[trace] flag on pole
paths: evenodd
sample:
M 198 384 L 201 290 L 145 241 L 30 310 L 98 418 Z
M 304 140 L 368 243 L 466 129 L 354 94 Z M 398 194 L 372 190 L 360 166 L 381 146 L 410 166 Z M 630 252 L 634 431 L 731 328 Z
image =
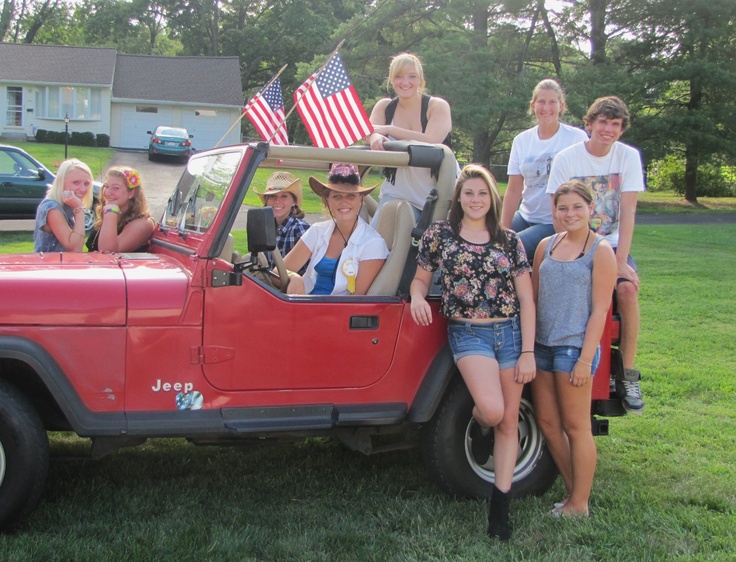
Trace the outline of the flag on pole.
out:
M 280 80 L 277 78 L 263 90 L 257 93 L 244 107 L 243 111 L 264 140 L 269 141 L 276 145 L 289 145 Z
M 321 70 L 314 73 L 298 88 L 294 95 L 296 106 L 314 145 L 319 147 L 344 148 L 374 131 L 354 87 L 351 83 L 340 55 L 336 52 Z

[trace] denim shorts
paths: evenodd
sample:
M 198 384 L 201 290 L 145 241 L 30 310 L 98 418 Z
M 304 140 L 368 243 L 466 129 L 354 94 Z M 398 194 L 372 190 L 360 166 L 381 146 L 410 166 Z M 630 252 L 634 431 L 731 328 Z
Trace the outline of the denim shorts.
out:
M 501 321 L 481 324 L 454 320 L 448 321 L 448 340 L 455 362 L 465 356 L 478 355 L 498 360 L 500 370 L 508 369 L 515 366 L 521 353 L 521 334 L 519 317 L 514 317 Z
M 580 356 L 581 348 L 569 346 L 546 346 L 535 342 L 535 359 L 537 369 L 548 372 L 571 373 L 575 364 L 578 360 Z M 592 361 L 591 374 L 594 376 L 600 361 L 600 347 L 599 345 Z

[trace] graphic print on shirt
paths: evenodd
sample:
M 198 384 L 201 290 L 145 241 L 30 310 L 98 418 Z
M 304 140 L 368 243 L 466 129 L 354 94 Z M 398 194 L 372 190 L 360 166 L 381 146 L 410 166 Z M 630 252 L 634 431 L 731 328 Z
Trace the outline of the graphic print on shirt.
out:
M 606 175 L 590 176 L 577 176 L 572 179 L 582 180 L 591 190 L 594 198 L 594 210 L 590 226 L 600 235 L 605 236 L 617 231 L 619 226 L 622 176 L 619 172 Z
M 525 179 L 526 183 L 526 190 L 546 189 L 548 179 L 553 158 L 556 153 L 547 151 L 543 153 L 530 155 L 524 158 L 519 167 L 521 173 Z

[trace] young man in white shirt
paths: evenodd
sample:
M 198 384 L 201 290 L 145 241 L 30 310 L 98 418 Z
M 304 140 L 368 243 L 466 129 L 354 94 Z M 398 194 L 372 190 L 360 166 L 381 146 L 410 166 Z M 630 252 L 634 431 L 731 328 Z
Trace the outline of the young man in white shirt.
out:
M 628 412 L 641 413 L 644 406 L 639 385 L 639 372 L 633 368 L 640 323 L 638 296 L 639 280 L 635 264 L 630 255 L 633 236 L 638 192 L 645 190 L 640 154 L 636 149 L 618 141 L 628 127 L 630 120 L 628 108 L 624 102 L 615 96 L 608 96 L 596 100 L 590 107 L 584 118 L 586 128 L 590 136 L 589 140 L 572 146 L 558 153 L 553 161 L 547 186 L 547 193 L 553 195 L 561 184 L 572 179 L 581 179 L 592 189 L 595 200 L 594 214 L 591 222 L 599 234 L 605 237 L 615 250 L 618 264 L 616 291 L 618 309 L 621 319 L 621 350 L 625 372 L 628 380 L 616 381 L 616 391 Z M 559 225 L 555 224 L 555 231 L 563 231 Z

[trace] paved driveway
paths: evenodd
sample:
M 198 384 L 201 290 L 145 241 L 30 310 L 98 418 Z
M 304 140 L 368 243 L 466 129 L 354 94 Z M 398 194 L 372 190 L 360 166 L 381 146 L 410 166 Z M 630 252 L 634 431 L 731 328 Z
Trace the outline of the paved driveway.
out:
M 157 221 L 161 218 L 163 211 L 172 192 L 183 172 L 185 164 L 176 159 L 157 159 L 149 162 L 147 152 L 118 150 L 110 160 L 108 166 L 118 165 L 133 168 L 139 171 L 147 200 L 153 216 Z

